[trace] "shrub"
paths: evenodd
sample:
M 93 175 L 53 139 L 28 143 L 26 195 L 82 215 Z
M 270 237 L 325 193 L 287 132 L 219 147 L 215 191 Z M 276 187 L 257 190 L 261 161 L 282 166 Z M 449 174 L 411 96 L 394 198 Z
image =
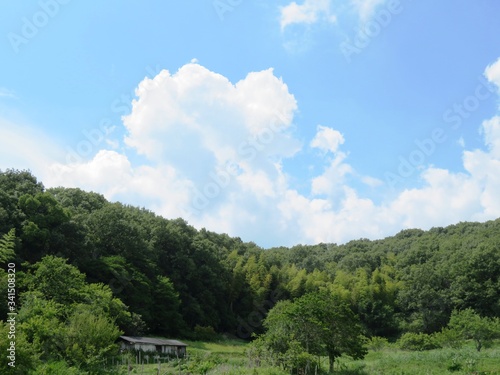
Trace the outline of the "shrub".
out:
M 455 330 L 452 330 L 448 328 L 443 328 L 442 331 L 435 334 L 436 339 L 442 347 L 449 347 L 454 349 L 458 349 L 462 347 L 464 342 L 461 334 Z
M 36 369 L 32 374 L 35 375 L 84 375 L 88 372 L 81 371 L 74 367 L 70 367 L 67 363 L 63 361 L 57 362 L 52 362 L 39 365 Z
M 461 371 L 463 366 L 462 365 L 460 361 L 460 358 L 456 357 L 453 357 L 451 362 L 452 363 L 448 365 L 448 371 L 452 372 Z
M 387 338 L 375 336 L 371 338 L 368 345 L 368 348 L 374 351 L 377 351 L 382 349 L 388 346 L 388 342 Z
M 191 356 L 190 360 L 188 363 L 181 366 L 181 369 L 187 371 L 188 373 L 201 374 L 207 374 L 211 370 L 215 368 L 219 365 L 225 362 L 219 355 L 213 355 L 210 354 L 202 356 Z
M 430 350 L 434 349 L 441 348 L 441 346 L 435 336 L 422 333 L 405 333 L 398 341 L 399 346 L 401 349 L 408 350 L 419 351 Z
M 455 354 L 451 359 L 451 363 L 447 367 L 450 372 L 460 371 L 464 371 L 469 373 L 480 374 L 475 372 L 477 368 L 478 360 L 479 359 L 477 354 L 473 352 L 466 352 L 462 351 Z

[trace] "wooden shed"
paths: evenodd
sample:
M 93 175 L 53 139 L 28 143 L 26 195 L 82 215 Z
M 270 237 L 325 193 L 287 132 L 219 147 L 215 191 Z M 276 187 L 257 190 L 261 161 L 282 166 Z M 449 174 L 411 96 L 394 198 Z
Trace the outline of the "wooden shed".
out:
M 130 336 L 120 336 L 122 350 L 141 350 L 145 352 L 155 352 L 159 354 L 163 354 L 181 357 L 185 357 L 186 353 L 187 344 L 177 340 Z

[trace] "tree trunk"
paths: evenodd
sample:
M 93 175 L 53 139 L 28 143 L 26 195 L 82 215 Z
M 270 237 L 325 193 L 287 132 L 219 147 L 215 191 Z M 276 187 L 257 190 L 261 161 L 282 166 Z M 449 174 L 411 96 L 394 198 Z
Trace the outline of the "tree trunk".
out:
M 334 364 L 335 358 L 329 356 L 329 372 L 332 373 L 334 372 Z
M 480 339 L 477 339 L 476 342 L 476 348 L 479 353 L 482 347 L 482 343 Z

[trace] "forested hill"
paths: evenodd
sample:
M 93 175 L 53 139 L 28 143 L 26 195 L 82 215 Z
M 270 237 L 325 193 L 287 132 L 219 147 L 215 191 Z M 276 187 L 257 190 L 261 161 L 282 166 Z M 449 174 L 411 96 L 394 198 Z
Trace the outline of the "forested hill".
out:
M 97 294 L 110 303 L 101 308 L 114 319 L 122 331 L 128 334 L 145 333 L 183 337 L 214 332 L 224 332 L 247 338 L 252 330 L 262 330 L 260 321 L 277 300 L 292 299 L 323 288 L 344 298 L 360 318 L 368 335 L 395 337 L 406 331 L 433 333 L 446 325 L 452 311 L 470 307 L 483 316 L 500 316 L 500 219 L 483 223 L 464 223 L 426 231 L 410 229 L 382 240 L 354 240 L 344 245 L 326 244 L 265 249 L 226 235 L 195 229 L 182 219 L 167 220 L 145 209 L 109 202 L 101 195 L 72 188 L 45 189 L 42 183 L 27 171 L 6 170 L 0 173 L 0 229 L 3 270 L 9 256 L 17 266 L 18 293 L 22 309 L 33 302 L 32 295 L 67 306 L 76 303 L 94 304 Z M 7 302 L 0 302 L 1 317 L 5 322 Z M 9 254 L 8 243 L 14 244 L 15 255 Z M 4 290 L 0 297 L 5 299 L 8 293 Z

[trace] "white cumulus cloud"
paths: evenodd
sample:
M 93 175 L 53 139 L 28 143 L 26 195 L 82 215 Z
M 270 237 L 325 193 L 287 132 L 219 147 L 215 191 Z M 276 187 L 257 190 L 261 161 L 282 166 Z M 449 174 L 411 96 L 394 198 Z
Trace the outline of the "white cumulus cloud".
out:
M 496 62 L 488 66 L 485 71 L 485 75 L 488 80 L 497 86 L 500 91 L 500 57 Z
M 122 154 L 112 150 L 101 150 L 90 160 L 70 164 L 48 163 L 50 167 L 42 176 L 47 186 L 75 186 L 104 193 L 108 199 L 146 207 L 169 218 L 182 216 L 195 226 L 239 236 L 266 246 L 302 243 L 333 242 L 342 243 L 359 237 L 378 238 L 394 234 L 403 228 L 442 226 L 466 220 L 486 220 L 500 217 L 500 116 L 496 116 L 480 124 L 484 145 L 479 149 L 463 149 L 463 172 L 453 172 L 436 166 L 422 169 L 419 174 L 424 185 L 389 195 L 377 202 L 361 195 L 356 186 L 366 185 L 380 192 L 384 187 L 376 177 L 359 175 L 349 161 L 348 142 L 338 130 L 320 125 L 307 146 L 322 152 L 314 154 L 323 170 L 302 183 L 310 188 L 298 191 L 284 166 L 287 158 L 298 157 L 303 147 L 294 134 L 294 115 L 298 108 L 296 100 L 286 85 L 271 69 L 251 73 L 236 83 L 196 63 L 189 63 L 173 74 L 163 70 L 153 79 L 145 78 L 138 86 L 131 113 L 123 118 L 126 134 L 124 141 L 128 147 Z M 487 68 L 485 74 L 492 83 L 496 80 L 496 63 Z M 20 136 L 11 125 L 8 132 L 1 133 L 23 144 Z M 22 150 L 28 154 L 37 150 L 36 143 L 31 143 Z M 143 158 L 134 158 L 136 152 Z
M 386 2 L 388 0 L 351 0 L 351 2 L 358 15 L 359 19 L 364 23 L 371 19 L 375 12 L 378 7 Z
M 327 151 L 334 153 L 336 153 L 340 145 L 345 142 L 343 135 L 338 131 L 334 129 L 324 126 L 318 125 L 316 135 L 311 142 L 311 147 L 318 148 L 326 152 Z
M 331 4 L 330 0 L 305 0 L 303 4 L 299 5 L 295 1 L 286 6 L 281 8 L 281 14 L 280 21 L 281 29 L 283 30 L 288 26 L 294 24 L 311 24 L 315 23 L 319 20 L 325 20 L 328 22 L 336 22 L 336 16 L 331 11 Z
M 288 25 L 299 24 L 303 24 L 308 25 L 320 22 L 336 23 L 337 19 L 348 15 L 354 13 L 359 21 L 363 24 L 369 21 L 375 14 L 378 8 L 388 1 L 386 0 L 350 0 L 342 2 L 337 2 L 330 0 L 304 0 L 302 4 L 293 1 L 289 4 L 280 8 L 280 24 L 282 32 Z

